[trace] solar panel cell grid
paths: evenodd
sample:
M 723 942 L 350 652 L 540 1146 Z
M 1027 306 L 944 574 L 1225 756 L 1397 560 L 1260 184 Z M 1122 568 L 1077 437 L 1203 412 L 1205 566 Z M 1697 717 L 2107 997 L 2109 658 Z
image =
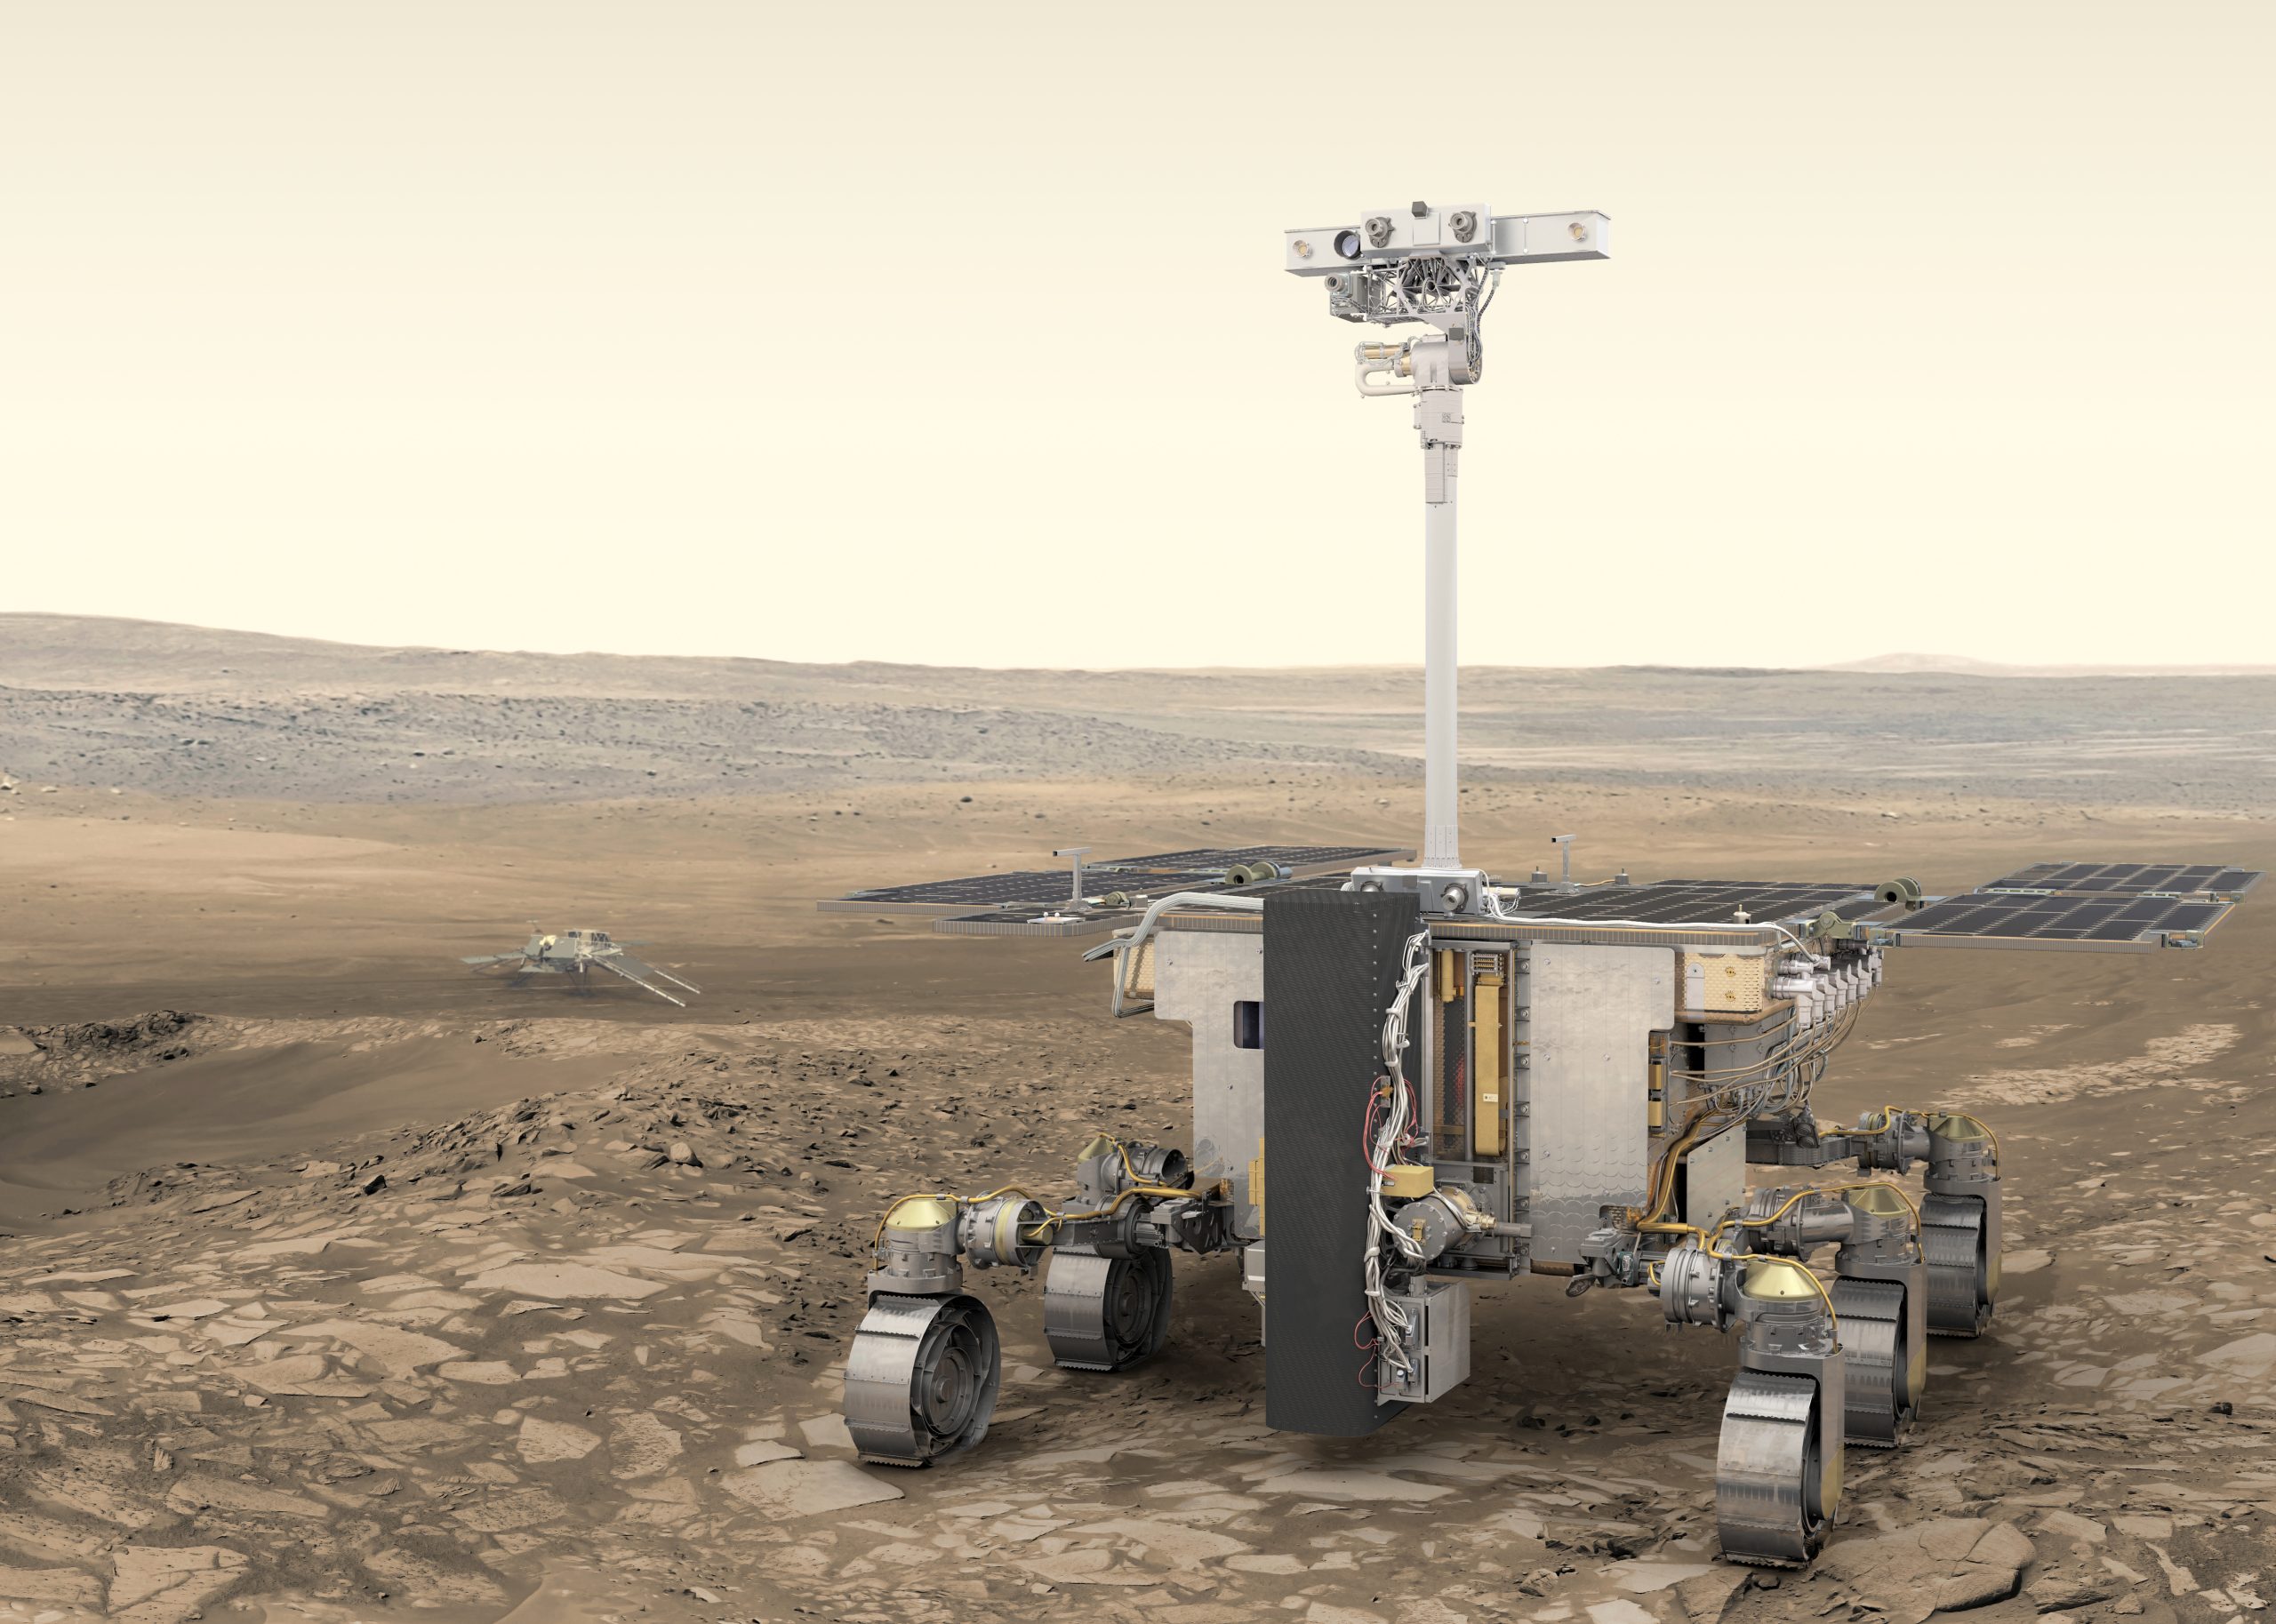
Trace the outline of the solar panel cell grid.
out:
M 1177 868 L 1222 868 L 1243 862 L 1270 861 L 1285 866 L 1304 867 L 1334 862 L 1355 863 L 1389 856 L 1394 848 L 1373 846 L 1310 846 L 1262 844 L 1235 848 L 1202 848 L 1113 859 L 1090 865 L 1094 868 L 1118 869 Z
M 2008 896 L 1978 892 L 1936 903 L 1904 917 L 1898 926 L 1906 936 L 1937 935 L 2014 940 L 2133 941 L 2152 934 L 2206 930 L 2227 911 L 2227 904 L 2139 895 Z
M 2146 893 L 2240 895 L 2262 878 L 2262 872 L 2211 864 L 2078 862 L 2048 862 L 2030 866 L 1979 887 L 1985 892 L 2040 891 L 2081 894 Z
M 1681 924 L 1732 923 L 1742 911 L 1757 923 L 1811 916 L 1870 894 L 1873 887 L 1860 884 L 1667 880 L 1644 885 L 1593 887 L 1577 893 L 1525 887 L 1517 904 L 1504 910 L 1519 916 Z
M 849 900 L 880 903 L 970 905 L 976 908 L 1007 904 L 1062 902 L 1070 898 L 1070 873 L 1066 870 L 1015 871 L 864 890 L 850 893 Z M 1086 875 L 1086 891 L 1094 896 L 1114 891 L 1143 891 L 1155 895 L 1179 889 L 1198 889 L 1223 884 L 1222 869 L 1198 871 L 1150 871 L 1142 875 Z

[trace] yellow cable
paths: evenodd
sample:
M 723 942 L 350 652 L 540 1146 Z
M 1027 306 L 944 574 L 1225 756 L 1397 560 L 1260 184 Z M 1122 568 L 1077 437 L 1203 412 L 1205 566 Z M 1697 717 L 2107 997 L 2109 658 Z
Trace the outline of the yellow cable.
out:
M 1868 1119 L 1878 1115 L 1879 1122 L 1860 1121 L 1858 1132 L 1879 1132 L 1887 1129 L 1900 1108 L 1892 1105 L 1884 1105 L 1865 1115 Z M 1951 1110 L 1934 1113 L 1951 1116 L 1962 1116 L 1982 1127 L 1991 1143 L 1995 1169 L 2002 1156 L 2000 1144 L 1995 1130 L 1982 1118 Z M 1925 1117 L 1932 1113 L 1927 1110 L 1909 1113 Z
M 1106 1207 L 1093 1212 L 1070 1213 L 1055 1211 L 1021 1187 L 1006 1185 L 977 1196 L 961 1196 L 944 1191 L 908 1193 L 891 1201 L 873 1232 L 870 1248 L 874 1254 L 894 1214 L 910 1202 L 931 1199 L 972 1204 L 1012 1195 L 1034 1203 L 1044 1210 L 1045 1221 L 1026 1232 L 1029 1240 L 1037 1241 L 1041 1235 L 1069 1221 L 1111 1216 L 1133 1195 L 1160 1198 L 1181 1198 L 1192 1196 L 1193 1191 L 1141 1182 L 1123 1143 L 1105 1135 L 1113 1145 L 1132 1183 Z

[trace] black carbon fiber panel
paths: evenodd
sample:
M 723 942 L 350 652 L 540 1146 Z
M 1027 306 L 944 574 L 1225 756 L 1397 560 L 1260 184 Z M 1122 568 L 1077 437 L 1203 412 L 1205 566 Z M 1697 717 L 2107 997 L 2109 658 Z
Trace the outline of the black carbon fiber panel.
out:
M 1355 1343 L 1354 1328 L 1366 1313 L 1361 1259 L 1367 1232 L 1361 1134 L 1367 1100 L 1380 1068 L 1380 1026 L 1397 982 L 1405 942 L 1420 926 L 1419 901 L 1411 894 L 1289 890 L 1269 896 L 1264 908 L 1266 1047 L 1264 1064 L 1267 1423 L 1277 1429 L 1343 1437 L 1368 1434 L 1406 1406 L 1376 1403 L 1372 1361 Z

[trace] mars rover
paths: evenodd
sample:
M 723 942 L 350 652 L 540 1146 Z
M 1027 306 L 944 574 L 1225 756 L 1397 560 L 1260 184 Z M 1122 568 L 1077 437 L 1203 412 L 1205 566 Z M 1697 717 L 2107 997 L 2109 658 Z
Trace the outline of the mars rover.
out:
M 1046 1267 L 1045 1334 L 1062 1367 L 1112 1372 L 1157 1352 L 1169 1334 L 1174 1251 L 1236 1258 L 1263 1316 L 1268 1423 L 1288 1431 L 1358 1436 L 1469 1377 L 1471 1286 L 1525 1272 L 1653 1296 L 1664 1323 L 1736 1332 L 1716 1463 L 1717 1521 L 1727 1556 L 1771 1565 L 1807 1564 L 1838 1517 L 1846 1447 L 1895 1447 L 1921 1405 L 1928 1337 L 1976 1337 L 1993 1317 L 2001 1278 L 2000 1147 L 1986 1124 L 1931 1105 L 1889 1105 L 1842 1126 L 1815 1117 L 1810 1094 L 1899 949 L 1932 946 L 2136 952 L 2198 947 L 2260 874 L 2187 864 L 2044 863 L 1942 899 L 1909 879 L 1835 881 L 1497 881 L 1460 856 L 1455 778 L 1455 516 L 1463 388 L 1482 374 L 1479 322 L 1506 266 L 1605 258 L 1609 222 L 1595 212 L 1519 217 L 1419 203 L 1285 236 L 1286 269 L 1325 284 L 1331 315 L 1358 323 L 1415 324 L 1416 336 L 1357 346 L 1360 393 L 1411 396 L 1424 455 L 1427 596 L 1426 823 L 1419 863 L 1395 848 L 1217 847 L 1040 870 L 865 891 L 826 907 L 930 915 L 950 932 L 1108 937 L 1086 956 L 1111 963 L 1113 1008 L 1190 1026 L 1194 1112 L 1190 1149 L 1100 1136 L 1076 1152 L 1073 1198 L 1055 1207 L 1022 1189 L 904 1196 L 882 1216 L 844 1388 L 847 1428 L 866 1460 L 918 1467 L 980 1442 L 999 1386 L 998 1333 L 964 1271 Z M 1749 1188 L 1750 1164 L 1791 1170 L 1791 1182 Z

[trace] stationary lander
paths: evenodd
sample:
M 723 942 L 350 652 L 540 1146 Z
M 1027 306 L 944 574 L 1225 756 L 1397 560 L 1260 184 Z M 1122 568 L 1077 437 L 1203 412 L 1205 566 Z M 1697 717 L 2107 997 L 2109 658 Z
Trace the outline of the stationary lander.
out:
M 617 977 L 678 1006 L 685 1007 L 685 1001 L 658 983 L 667 983 L 692 995 L 701 989 L 642 961 L 625 949 L 642 943 L 616 941 L 606 931 L 586 929 L 546 932 L 533 925 L 529 939 L 520 949 L 499 954 L 464 956 L 461 962 L 481 969 L 509 964 L 513 985 L 531 975 L 565 975 L 584 978 L 596 969 Z
M 1562 876 L 1503 884 L 1463 859 L 1456 821 L 1455 508 L 1463 388 L 1481 375 L 1479 324 L 1505 267 L 1606 258 L 1609 221 L 1595 212 L 1513 217 L 1419 203 L 1285 236 L 1285 269 L 1324 284 L 1334 316 L 1417 332 L 1357 346 L 1359 392 L 1410 396 L 1424 459 L 1426 618 L 1426 820 L 1419 862 L 1395 847 L 1212 847 L 1075 865 L 860 892 L 824 908 L 933 915 L 951 933 L 1109 937 L 1085 956 L 1110 962 L 1114 1010 L 1189 1024 L 1193 1089 L 1191 1150 L 1100 1135 L 1076 1152 L 1075 1196 L 1056 1209 L 1020 1189 L 904 1196 L 882 1216 L 845 1376 L 845 1420 L 865 1460 L 919 1467 L 981 1442 L 999 1390 L 998 1335 L 964 1269 L 1046 1267 L 1045 1333 L 1060 1366 L 1114 1372 L 1160 1349 L 1170 1330 L 1173 1251 L 1236 1259 L 1263 1314 L 1267 1423 L 1289 1432 L 1358 1436 L 1447 1393 L 1471 1374 L 1471 1290 L 1526 1272 L 1655 1297 L 1664 1323 L 1735 1332 L 1737 1367 L 1725 1400 L 1716 1467 L 1716 1516 L 1724 1554 L 1745 1564 L 1807 1564 L 1838 1519 L 1845 1447 L 1892 1448 L 1919 1412 L 1928 1337 L 1975 1338 L 1992 1321 L 2001 1280 L 2000 1144 L 1983 1121 L 1933 1105 L 1882 1107 L 1844 1126 L 1817 1120 L 1810 1093 L 1884 976 L 1888 951 L 1924 947 L 2124 952 L 2197 948 L 2261 874 L 2212 864 L 2046 861 L 1954 896 L 1929 897 L 1914 880 L 1571 882 L 1567 837 Z M 1796 1182 L 1749 1189 L 1750 1164 L 1794 1169 Z M 1832 1247 L 1831 1284 L 1808 1265 Z

